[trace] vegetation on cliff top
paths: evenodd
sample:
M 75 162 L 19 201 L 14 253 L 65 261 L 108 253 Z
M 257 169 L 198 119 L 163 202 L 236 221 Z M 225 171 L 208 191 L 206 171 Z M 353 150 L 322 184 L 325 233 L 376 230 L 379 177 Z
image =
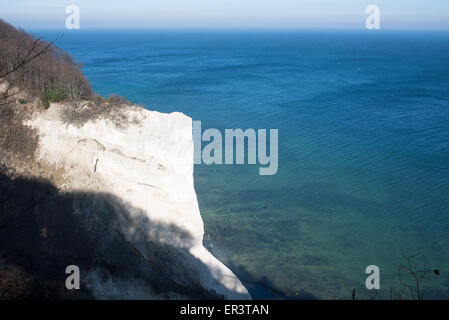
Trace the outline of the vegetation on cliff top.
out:
M 15 27 L 0 19 L 0 79 L 4 79 L 14 86 L 29 93 L 34 96 L 42 97 L 42 102 L 49 101 L 55 97 L 60 99 L 65 98 L 73 100 L 89 99 L 93 97 L 93 92 L 89 83 L 82 73 L 80 64 L 76 63 L 70 55 L 50 42 L 34 37 L 23 30 Z
M 28 100 L 23 97 L 39 98 L 41 106 L 47 109 L 52 102 L 67 101 L 71 107 L 63 109 L 63 119 L 67 122 L 77 125 L 81 125 L 87 121 L 100 117 L 105 116 L 119 120 L 125 117 L 116 107 L 133 104 L 125 98 L 112 93 L 109 98 L 104 98 L 94 93 L 89 83 L 81 71 L 81 64 L 75 62 L 71 56 L 51 42 L 44 41 L 29 34 L 23 30 L 15 27 L 0 19 L 0 85 L 6 80 L 6 87 L 1 88 L 0 97 L 0 105 L 10 104 L 15 105 L 24 105 L 20 108 L 22 116 L 27 107 Z M 8 108 L 3 106 L 4 111 Z

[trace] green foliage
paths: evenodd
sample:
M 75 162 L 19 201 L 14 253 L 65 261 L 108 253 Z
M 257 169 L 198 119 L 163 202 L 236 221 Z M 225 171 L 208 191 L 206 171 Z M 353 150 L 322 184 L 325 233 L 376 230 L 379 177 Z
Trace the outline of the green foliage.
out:
M 43 96 L 41 99 L 42 104 L 45 109 L 48 109 L 50 105 L 50 101 L 49 100 L 44 98 Z
M 51 102 L 59 102 L 65 99 L 66 97 L 65 93 L 63 91 L 59 90 L 51 90 L 42 95 L 41 100 L 43 105 L 45 109 L 49 108 Z

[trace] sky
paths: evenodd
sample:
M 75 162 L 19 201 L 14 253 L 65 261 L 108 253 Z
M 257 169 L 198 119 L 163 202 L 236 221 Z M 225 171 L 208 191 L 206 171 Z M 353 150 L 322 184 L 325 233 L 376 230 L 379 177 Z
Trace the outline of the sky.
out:
M 70 0 L 0 0 L 0 18 L 25 29 L 42 28 L 64 29 L 67 15 L 65 11 L 66 6 L 75 4 L 80 8 L 80 28 L 139 28 L 162 27 L 227 28 L 280 28 L 357 29 L 364 28 L 367 15 L 364 11 L 368 5 L 377 5 L 380 9 L 381 29 L 449 29 L 449 0 Z

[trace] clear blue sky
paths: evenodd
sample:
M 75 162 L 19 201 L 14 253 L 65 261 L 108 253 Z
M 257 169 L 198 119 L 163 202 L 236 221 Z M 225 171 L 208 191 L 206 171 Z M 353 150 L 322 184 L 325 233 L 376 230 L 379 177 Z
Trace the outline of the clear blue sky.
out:
M 81 28 L 91 28 L 106 27 L 111 28 L 134 27 L 280 27 L 315 28 L 364 28 L 366 6 L 372 4 L 379 6 L 381 11 L 381 29 L 449 29 L 449 0 L 71 0 L 0 0 L 0 17 L 16 25 L 26 28 L 64 28 L 66 16 L 65 7 L 71 4 L 79 5 L 81 13 Z

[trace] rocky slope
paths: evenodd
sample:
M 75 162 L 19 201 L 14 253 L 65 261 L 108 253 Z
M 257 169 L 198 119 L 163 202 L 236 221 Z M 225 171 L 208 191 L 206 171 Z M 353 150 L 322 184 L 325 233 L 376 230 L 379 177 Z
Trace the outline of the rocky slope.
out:
M 232 272 L 205 249 L 202 244 L 204 229 L 194 189 L 193 164 L 192 120 L 181 113 L 164 114 L 129 105 L 99 109 L 87 101 L 75 104 L 54 102 L 47 111 L 36 107 L 37 101 L 28 103 L 9 102 L 1 107 L 1 120 L 0 153 L 2 164 L 0 180 L 0 267 L 9 270 L 10 280 L 17 293 L 8 293 L 26 297 L 122 299 L 209 298 L 249 299 L 248 292 Z M 82 289 L 74 292 L 65 289 L 65 268 L 69 265 L 80 266 Z

